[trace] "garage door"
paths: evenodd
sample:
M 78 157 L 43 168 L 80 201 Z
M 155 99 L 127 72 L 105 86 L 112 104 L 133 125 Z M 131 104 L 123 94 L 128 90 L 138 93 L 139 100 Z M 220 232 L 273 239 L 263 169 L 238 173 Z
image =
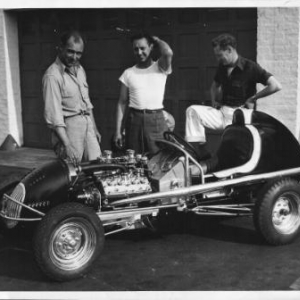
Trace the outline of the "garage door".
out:
M 239 44 L 239 51 L 243 56 L 256 60 L 257 12 L 255 8 L 178 8 L 158 9 L 75 9 L 56 10 L 52 9 L 23 11 L 18 11 L 21 77 L 21 89 L 23 112 L 24 143 L 27 147 L 50 148 L 50 133 L 43 120 L 43 104 L 41 86 L 42 75 L 46 69 L 55 59 L 59 33 L 67 29 L 78 29 L 86 34 L 88 41 L 82 61 L 87 73 L 91 99 L 95 107 L 94 111 L 96 122 L 103 136 L 102 149 L 110 149 L 110 140 L 114 132 L 115 124 L 115 113 L 119 90 L 118 78 L 124 69 L 134 64 L 128 33 L 138 28 L 143 28 L 167 41 L 174 50 L 173 74 L 168 78 L 165 97 L 165 107 L 175 116 L 177 133 L 184 135 L 185 109 L 192 104 L 209 104 L 209 88 L 216 68 L 216 64 L 211 47 L 211 39 L 221 33 L 228 32 L 236 36 Z

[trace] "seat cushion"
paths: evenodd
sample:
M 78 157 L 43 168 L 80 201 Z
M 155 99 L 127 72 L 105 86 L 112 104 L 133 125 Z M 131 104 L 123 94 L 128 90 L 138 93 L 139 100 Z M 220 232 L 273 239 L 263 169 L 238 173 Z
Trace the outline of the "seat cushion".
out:
M 237 167 L 242 165 L 249 161 L 252 155 L 253 149 L 253 139 L 252 135 L 250 131 L 247 127 L 235 125 L 227 126 L 222 136 L 220 146 L 216 153 L 212 158 L 205 161 L 205 163 L 207 166 L 207 172 L 215 172 L 221 170 Z
M 251 157 L 253 149 L 253 140 L 252 136 L 250 132 L 246 127 L 240 126 L 229 126 L 225 131 L 223 135 L 220 147 L 217 153 L 219 159 L 217 170 L 225 169 L 235 167 L 243 164 L 247 162 Z

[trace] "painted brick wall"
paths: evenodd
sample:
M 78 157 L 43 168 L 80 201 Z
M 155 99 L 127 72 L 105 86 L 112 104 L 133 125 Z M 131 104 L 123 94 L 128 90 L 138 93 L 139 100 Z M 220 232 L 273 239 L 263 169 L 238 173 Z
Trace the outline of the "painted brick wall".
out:
M 0 146 L 8 134 L 12 135 L 19 145 L 23 145 L 22 111 L 20 87 L 20 80 L 18 36 L 17 18 L 13 13 L 0 10 Z
M 7 134 L 8 130 L 8 110 L 6 82 L 5 62 L 5 58 L 4 31 L 4 15 L 3 11 L 4 10 L 0 11 L 0 145 L 1 145 Z
M 298 139 L 299 135 L 299 83 L 298 67 L 299 68 L 299 7 L 275 7 L 273 8 L 258 8 L 257 52 L 257 62 L 274 75 L 281 83 L 283 88 L 280 92 L 263 99 L 258 100 L 258 110 L 264 111 L 275 117 L 285 124 L 295 135 Z

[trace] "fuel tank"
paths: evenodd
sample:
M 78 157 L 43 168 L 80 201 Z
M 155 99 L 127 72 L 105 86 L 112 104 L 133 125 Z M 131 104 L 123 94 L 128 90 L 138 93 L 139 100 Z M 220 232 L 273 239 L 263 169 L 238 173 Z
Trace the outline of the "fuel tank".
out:
M 148 164 L 149 171 L 151 172 L 150 179 L 154 190 L 158 192 L 162 192 L 175 189 L 180 188 L 185 186 L 185 172 L 184 165 L 180 157 L 182 154 L 175 149 L 164 149 L 152 158 L 151 158 Z

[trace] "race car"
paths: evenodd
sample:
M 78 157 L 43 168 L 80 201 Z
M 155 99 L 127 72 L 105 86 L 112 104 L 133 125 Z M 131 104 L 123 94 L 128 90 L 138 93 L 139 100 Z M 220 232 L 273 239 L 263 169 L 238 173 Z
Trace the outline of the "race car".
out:
M 232 125 L 227 126 L 222 135 L 219 146 L 209 157 L 204 157 L 182 138 L 173 132 L 164 132 L 164 139 L 157 140 L 160 150 L 151 157 L 139 154 L 129 149 L 122 155 L 116 156 L 109 150 L 104 151 L 102 156 L 96 160 L 82 163 L 76 166 L 67 161 L 58 159 L 34 169 L 16 184 L 10 184 L 1 191 L 1 199 L 0 218 L 7 231 L 25 223 L 34 224 L 33 252 L 38 265 L 49 278 L 58 281 L 72 280 L 86 274 L 101 254 L 106 236 L 122 231 L 141 228 L 159 229 L 157 220 L 164 217 L 168 211 L 214 216 L 253 216 L 255 228 L 267 243 L 274 245 L 290 244 L 299 234 L 300 222 L 300 146 L 293 134 L 279 121 L 265 113 L 248 109 L 237 109 L 234 114 Z

